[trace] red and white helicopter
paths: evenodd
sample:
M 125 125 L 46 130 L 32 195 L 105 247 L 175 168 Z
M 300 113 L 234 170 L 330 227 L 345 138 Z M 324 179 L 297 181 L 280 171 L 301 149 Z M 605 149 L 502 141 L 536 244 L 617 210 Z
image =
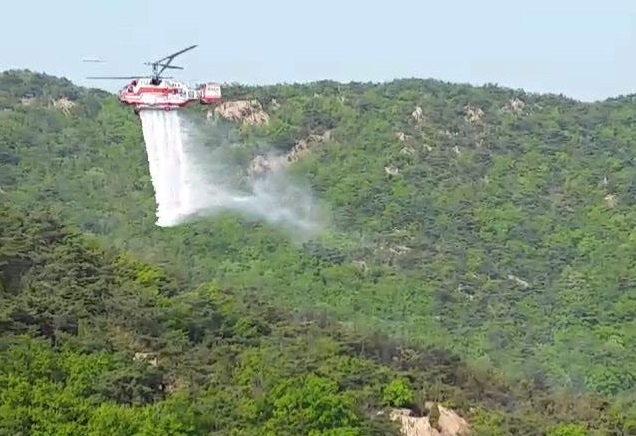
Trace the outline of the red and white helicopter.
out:
M 97 77 L 88 77 L 88 79 L 102 79 L 133 80 L 118 91 L 118 99 L 126 105 L 133 106 L 136 114 L 141 110 L 171 110 L 183 108 L 191 103 L 198 101 L 202 104 L 208 105 L 213 104 L 221 99 L 221 86 L 217 83 L 198 84 L 192 89 L 182 82 L 169 77 L 162 78 L 161 74 L 167 69 L 183 69 L 183 67 L 170 65 L 173 59 L 177 56 L 198 46 L 193 45 L 153 62 L 146 62 L 145 65 L 151 65 L 153 72 L 151 76 L 129 76 L 119 77 L 115 76 Z

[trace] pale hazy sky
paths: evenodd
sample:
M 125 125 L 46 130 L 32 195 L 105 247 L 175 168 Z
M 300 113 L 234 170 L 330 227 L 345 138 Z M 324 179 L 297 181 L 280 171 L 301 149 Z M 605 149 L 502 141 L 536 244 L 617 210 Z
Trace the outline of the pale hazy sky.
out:
M 198 48 L 185 54 L 176 61 L 187 68 L 174 75 L 187 81 L 207 81 L 257 83 L 300 82 L 323 79 L 370 81 L 381 81 L 404 77 L 435 78 L 451 82 L 492 83 L 535 91 L 563 93 L 586 101 L 636 92 L 636 46 L 635 42 L 636 2 L 628 0 L 445 0 L 441 1 L 419 0 L 177 0 L 171 1 L 153 0 L 6 0 L 2 6 L 2 24 L 0 28 L 0 69 L 27 68 L 69 78 L 76 83 L 113 90 L 124 82 L 84 80 L 84 76 L 146 74 L 149 70 L 142 62 L 157 59 L 191 44 L 199 44 Z M 105 64 L 82 63 L 83 57 L 97 57 L 110 61 Z

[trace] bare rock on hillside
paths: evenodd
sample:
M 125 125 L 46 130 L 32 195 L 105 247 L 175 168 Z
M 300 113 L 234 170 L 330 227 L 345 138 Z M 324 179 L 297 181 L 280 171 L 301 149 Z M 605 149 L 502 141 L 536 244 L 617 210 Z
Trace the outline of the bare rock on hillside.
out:
M 477 124 L 481 123 L 482 119 L 485 114 L 483 110 L 479 107 L 475 105 L 469 104 L 464 107 L 464 117 L 466 121 L 472 124 Z
M 525 102 L 517 98 L 513 98 L 507 102 L 504 108 L 505 111 L 510 112 L 516 115 L 517 115 L 521 114 L 526 106 Z
M 312 147 L 320 143 L 331 139 L 331 131 L 326 131 L 323 135 L 313 134 L 302 140 L 297 141 L 290 151 L 283 155 L 273 156 L 257 155 L 250 163 L 247 170 L 250 177 L 255 177 L 266 173 L 270 171 L 275 171 L 283 168 L 290 164 L 299 160 L 304 156 L 311 151 Z
M 400 422 L 401 432 L 404 436 L 468 436 L 470 433 L 470 427 L 466 421 L 455 412 L 438 404 L 439 416 L 436 425 L 431 425 L 431 421 L 430 416 L 417 417 L 412 415 L 412 411 L 408 409 L 395 409 L 391 411 L 389 419 Z M 434 407 L 434 403 L 426 402 L 426 408 L 430 410 Z
M 62 97 L 62 98 L 55 100 L 51 100 L 51 103 L 53 107 L 60 110 L 67 116 L 71 115 L 71 111 L 76 105 L 76 103 L 68 99 L 69 98 Z
M 214 114 L 228 120 L 245 124 L 254 125 L 261 125 L 269 123 L 269 116 L 263 109 L 262 105 L 256 100 L 238 100 L 234 101 L 227 101 L 222 103 L 214 109 Z M 211 116 L 210 112 L 207 117 Z

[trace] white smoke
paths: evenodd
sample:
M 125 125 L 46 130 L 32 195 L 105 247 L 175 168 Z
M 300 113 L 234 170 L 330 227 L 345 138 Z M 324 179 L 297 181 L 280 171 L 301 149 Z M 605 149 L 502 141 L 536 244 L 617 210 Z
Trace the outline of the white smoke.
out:
M 208 137 L 191 122 L 187 122 L 175 111 L 142 111 L 141 118 L 157 205 L 157 225 L 164 227 L 174 226 L 196 219 L 215 216 L 223 212 L 238 212 L 245 216 L 283 227 L 304 238 L 315 236 L 322 228 L 325 223 L 322 211 L 316 204 L 308 187 L 294 180 L 281 168 L 266 173 L 256 178 L 247 177 L 246 168 L 239 163 L 233 154 L 235 145 Z M 207 133 L 225 134 L 224 128 L 219 127 L 219 131 Z

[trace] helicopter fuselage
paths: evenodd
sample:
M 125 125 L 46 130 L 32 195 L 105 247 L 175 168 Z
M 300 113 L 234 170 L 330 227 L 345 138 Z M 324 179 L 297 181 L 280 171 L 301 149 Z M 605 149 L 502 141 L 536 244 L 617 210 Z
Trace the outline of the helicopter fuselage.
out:
M 194 102 L 198 101 L 202 104 L 213 104 L 221 99 L 221 90 L 220 85 L 213 83 L 200 84 L 192 88 L 179 81 L 171 79 L 165 79 L 157 80 L 150 78 L 140 78 L 129 83 L 120 90 L 118 94 L 118 99 L 123 103 L 134 107 L 136 112 L 143 109 L 159 109 L 170 110 L 182 108 Z

